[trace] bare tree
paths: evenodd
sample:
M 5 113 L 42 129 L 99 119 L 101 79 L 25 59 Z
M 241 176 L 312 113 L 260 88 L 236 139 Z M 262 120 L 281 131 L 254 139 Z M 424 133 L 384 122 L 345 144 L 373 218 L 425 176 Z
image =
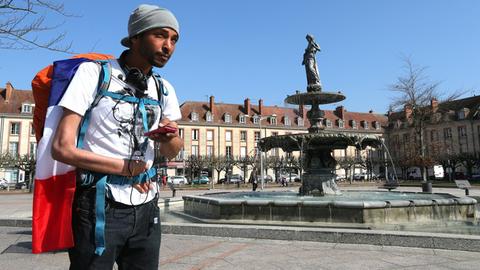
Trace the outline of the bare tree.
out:
M 72 43 L 65 43 L 65 39 L 66 33 L 57 31 L 63 23 L 53 24 L 47 20 L 47 15 L 50 17 L 57 15 L 64 18 L 74 16 L 65 12 L 63 3 L 47 0 L 0 0 L 0 49 L 30 50 L 34 48 L 40 48 L 54 51 L 71 53 Z
M 404 59 L 406 73 L 402 76 L 397 78 L 397 82 L 390 86 L 390 90 L 399 94 L 392 99 L 391 108 L 394 110 L 404 109 L 408 118 L 404 120 L 412 127 L 415 136 L 414 141 L 416 152 L 415 159 L 419 163 L 414 165 L 421 167 L 423 181 L 427 181 L 427 170 L 428 162 L 422 162 L 428 160 L 426 153 L 426 148 L 425 129 L 432 114 L 430 103 L 433 100 L 440 100 L 441 93 L 438 91 L 439 82 L 431 82 L 425 74 L 426 67 L 418 67 L 413 64 L 409 58 L 405 57 Z M 446 98 L 442 102 L 455 99 L 463 94 L 457 91 Z

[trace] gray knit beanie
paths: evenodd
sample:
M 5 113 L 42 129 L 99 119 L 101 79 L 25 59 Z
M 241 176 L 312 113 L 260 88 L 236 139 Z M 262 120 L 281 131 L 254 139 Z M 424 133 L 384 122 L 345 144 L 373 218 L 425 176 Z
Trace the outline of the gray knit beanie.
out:
M 128 37 L 126 37 L 121 40 L 121 44 L 126 47 L 131 47 L 130 38 L 135 36 L 141 33 L 154 28 L 162 28 L 166 27 L 170 28 L 174 30 L 179 34 L 179 26 L 178 22 L 173 13 L 166 9 L 158 6 L 152 5 L 142 4 L 132 12 L 129 19 L 128 26 Z

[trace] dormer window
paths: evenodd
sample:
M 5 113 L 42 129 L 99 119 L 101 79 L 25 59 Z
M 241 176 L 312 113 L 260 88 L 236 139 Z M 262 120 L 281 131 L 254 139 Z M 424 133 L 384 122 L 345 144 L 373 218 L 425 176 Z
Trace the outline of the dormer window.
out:
M 209 110 L 206 114 L 206 121 L 208 122 L 212 122 L 213 120 L 213 116 L 211 112 Z
M 381 127 L 380 123 L 377 121 L 375 121 L 374 124 L 375 129 L 379 130 Z
M 337 123 L 339 128 L 344 128 L 344 121 L 340 119 L 336 121 L 339 121 Z
M 276 116 L 272 116 L 268 119 L 270 120 L 270 124 L 273 125 L 277 125 L 277 120 Z
M 232 122 L 231 115 L 227 113 L 225 113 L 224 118 L 225 123 L 231 123 Z
M 254 115 L 253 118 L 253 123 L 255 124 L 259 124 L 260 118 L 258 115 Z
M 246 123 L 246 119 L 245 115 L 241 114 L 243 115 L 239 115 L 239 123 L 241 124 L 245 124 Z
M 402 122 L 399 120 L 397 120 L 395 124 L 395 128 L 397 128 L 397 129 L 401 127 Z
M 192 121 L 197 122 L 198 120 L 198 113 L 194 112 L 192 112 L 191 115 L 191 119 Z
M 23 105 L 22 103 L 22 108 L 21 113 L 32 113 L 33 111 L 34 106 L 35 106 L 34 104 L 30 104 L 24 103 Z
M 304 119 L 302 117 L 298 117 L 297 120 L 298 127 L 299 126 L 304 126 Z
M 331 128 L 332 126 L 332 121 L 328 119 L 325 119 L 325 125 L 326 127 Z
M 357 129 L 357 124 L 355 120 L 351 120 L 351 125 L 352 129 Z
M 461 109 L 461 110 L 457 112 L 457 116 L 458 120 L 462 120 L 466 118 L 466 116 L 465 109 Z
M 369 129 L 369 122 L 367 121 L 362 121 L 363 128 L 365 129 Z
M 290 126 L 291 124 L 291 122 L 288 116 L 285 116 L 284 119 L 284 123 L 286 126 Z

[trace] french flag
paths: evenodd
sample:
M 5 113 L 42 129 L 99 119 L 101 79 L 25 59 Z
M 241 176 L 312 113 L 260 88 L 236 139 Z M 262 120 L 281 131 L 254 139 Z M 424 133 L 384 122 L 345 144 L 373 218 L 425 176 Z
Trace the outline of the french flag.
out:
M 46 113 L 45 122 L 37 121 L 38 114 L 34 113 L 34 125 L 37 132 L 43 127 L 43 133 L 38 143 L 36 170 L 34 184 L 32 230 L 32 253 L 39 253 L 66 249 L 74 246 L 72 230 L 72 205 L 76 184 L 76 168 L 72 166 L 54 160 L 51 155 L 52 142 L 59 121 L 63 114 L 63 109 L 57 105 L 61 99 L 71 79 L 80 64 L 90 60 L 85 57 L 59 61 L 39 72 L 32 82 L 32 87 L 36 104 L 36 109 L 42 110 L 41 102 L 45 102 Z M 35 92 L 36 87 L 43 82 L 43 87 L 48 86 L 50 91 L 44 91 L 40 94 Z M 90 57 L 97 60 L 104 57 Z M 35 126 L 36 122 L 40 127 Z

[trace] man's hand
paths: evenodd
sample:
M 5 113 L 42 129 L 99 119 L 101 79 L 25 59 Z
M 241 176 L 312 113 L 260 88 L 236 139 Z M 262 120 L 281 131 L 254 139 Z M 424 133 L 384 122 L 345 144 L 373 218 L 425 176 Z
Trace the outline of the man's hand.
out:
M 163 118 L 159 124 L 159 127 L 169 126 L 177 129 L 176 132 L 172 133 L 158 133 L 150 135 L 149 138 L 153 140 L 161 143 L 165 143 L 168 142 L 174 138 L 179 136 L 178 125 L 176 122 L 171 121 L 167 118 L 164 119 Z

